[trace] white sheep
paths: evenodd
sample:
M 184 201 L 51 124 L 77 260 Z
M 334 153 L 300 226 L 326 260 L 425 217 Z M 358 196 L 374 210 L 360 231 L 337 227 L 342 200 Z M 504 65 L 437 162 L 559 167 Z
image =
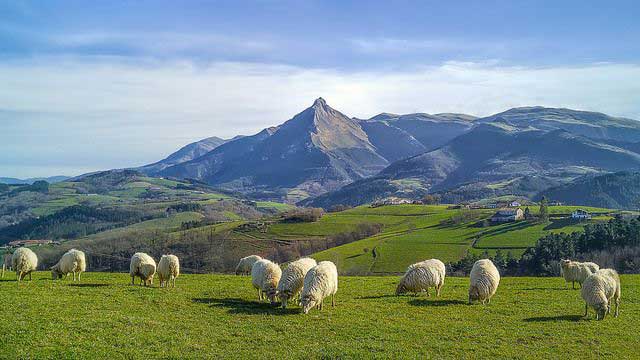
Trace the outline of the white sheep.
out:
M 310 269 L 317 265 L 316 261 L 311 258 L 301 258 L 289 264 L 287 268 L 283 272 L 277 287 L 278 295 L 281 301 L 282 307 L 286 308 L 289 299 L 292 299 L 299 295 L 300 292 L 303 287 L 305 276 Z
M 418 293 L 426 290 L 427 297 L 429 295 L 428 287 L 434 287 L 436 292 L 436 296 L 440 296 L 440 291 L 445 282 L 446 270 L 444 263 L 437 259 L 430 259 L 414 264 L 410 265 L 400 281 L 396 289 L 396 295 L 403 294 L 409 292 Z
M 4 278 L 5 269 L 6 270 L 13 271 L 12 268 L 12 254 L 10 253 L 8 253 L 4 255 L 3 260 L 2 272 L 1 277 Z
M 575 282 L 579 282 L 580 287 L 587 277 L 593 273 L 599 270 L 599 266 L 597 264 L 590 262 L 583 262 L 585 263 L 565 259 L 560 261 L 561 269 L 561 274 L 564 278 L 566 283 L 572 282 L 572 288 L 575 289 Z
M 282 271 L 278 265 L 266 259 L 260 259 L 254 263 L 251 273 L 253 286 L 258 290 L 258 298 L 261 302 L 266 297 L 272 304 L 276 304 L 277 288 L 280 279 L 282 275 Z
M 17 281 L 20 282 L 28 273 L 29 277 L 29 280 L 32 280 L 32 272 L 37 269 L 38 259 L 36 254 L 31 250 L 25 247 L 18 248 L 13 254 L 11 262 L 13 268 L 16 272 Z
M 80 280 L 81 273 L 86 271 L 86 261 L 84 252 L 75 249 L 71 249 L 64 254 L 58 262 L 58 263 L 51 267 L 52 279 L 55 280 L 63 277 L 64 276 L 68 276 L 69 273 L 73 273 L 73 281 L 77 280 L 76 279 L 76 273 L 78 276 L 77 278 L 79 282 Z
M 136 276 L 140 277 L 141 283 L 145 286 L 153 284 L 153 278 L 155 274 L 156 270 L 156 264 L 153 258 L 146 253 L 138 252 L 132 256 L 130 264 L 130 268 L 131 284 L 134 285 L 134 281 Z
M 175 279 L 179 276 L 180 270 L 180 266 L 178 257 L 174 255 L 162 255 L 162 256 L 158 264 L 157 271 L 160 283 L 160 287 L 165 287 L 173 285 L 175 288 Z
M 262 259 L 263 258 L 257 255 L 252 255 L 245 257 L 241 258 L 235 269 L 235 274 L 237 275 L 244 274 L 242 275 L 250 274 L 252 270 L 252 268 L 255 262 Z
M 585 318 L 588 314 L 588 310 L 589 306 L 593 307 L 596 312 L 596 320 L 602 320 L 611 311 L 612 299 L 616 307 L 614 315 L 616 318 L 619 314 L 619 307 L 621 291 L 620 279 L 617 272 L 612 269 L 601 269 L 588 277 L 584 282 L 581 291 L 581 295 L 585 303 Z
M 304 279 L 304 283 L 301 298 L 301 304 L 303 308 L 303 313 L 307 314 L 311 308 L 315 306 L 322 311 L 323 300 L 330 295 L 332 298 L 332 306 L 335 306 L 335 295 L 338 289 L 338 275 L 336 265 L 329 261 L 322 261 L 308 271 Z
M 487 259 L 482 259 L 475 262 L 472 268 L 470 275 L 469 300 L 470 305 L 474 301 L 480 301 L 482 304 L 489 303 L 491 298 L 495 293 L 498 287 L 500 279 L 500 275 L 497 269 L 491 260 Z

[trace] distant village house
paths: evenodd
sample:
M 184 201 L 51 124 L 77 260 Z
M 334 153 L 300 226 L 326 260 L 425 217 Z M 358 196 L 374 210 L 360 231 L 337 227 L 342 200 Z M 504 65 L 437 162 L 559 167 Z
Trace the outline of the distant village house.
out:
M 517 208 L 515 209 L 501 209 L 496 212 L 491 218 L 491 222 L 497 223 L 508 222 L 512 222 L 524 219 L 524 214 L 522 209 Z
M 10 241 L 8 245 L 12 247 L 27 246 L 38 245 L 46 245 L 51 244 L 54 242 L 51 240 L 17 240 L 13 241 Z
M 575 219 L 581 220 L 590 219 L 592 217 L 590 213 L 582 209 L 576 209 L 572 214 L 572 218 Z

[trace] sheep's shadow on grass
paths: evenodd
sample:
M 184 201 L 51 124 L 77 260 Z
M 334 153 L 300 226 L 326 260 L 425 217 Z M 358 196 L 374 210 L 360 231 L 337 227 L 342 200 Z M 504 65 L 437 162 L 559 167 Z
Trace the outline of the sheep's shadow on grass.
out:
M 384 295 L 370 296 L 366 296 L 356 297 L 356 299 L 376 299 L 391 298 L 395 298 L 399 297 L 393 294 L 386 294 Z
M 298 314 L 301 312 L 299 307 L 294 306 L 283 309 L 279 306 L 261 302 L 253 301 L 248 301 L 244 299 L 236 298 L 193 298 L 191 302 L 210 305 L 210 307 L 227 308 L 229 313 L 234 314 L 239 314 L 256 315 L 260 314 L 287 315 Z
M 582 315 L 557 315 L 555 316 L 535 317 L 527 318 L 522 321 L 526 322 L 576 322 L 580 321 L 584 319 Z
M 442 299 L 433 299 L 433 300 L 426 298 L 420 299 L 414 299 L 409 301 L 408 303 L 413 306 L 442 306 L 461 305 L 465 305 L 468 303 L 462 300 Z
M 570 287 L 564 288 L 558 287 L 550 288 L 536 287 L 533 287 L 529 288 L 523 288 L 518 290 L 533 291 L 531 290 L 535 291 L 539 290 L 544 291 L 570 291 L 568 290 L 575 291 L 579 291 L 579 288 L 573 289 Z
M 97 283 L 70 283 L 72 284 L 68 284 L 68 286 L 73 287 L 78 287 L 83 288 L 85 287 L 90 288 L 105 287 L 110 286 L 109 284 Z

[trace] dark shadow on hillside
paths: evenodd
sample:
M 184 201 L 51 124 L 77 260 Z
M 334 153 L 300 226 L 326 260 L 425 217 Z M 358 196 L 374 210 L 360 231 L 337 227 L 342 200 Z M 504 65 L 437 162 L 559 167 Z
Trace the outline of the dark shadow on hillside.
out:
M 72 284 L 68 284 L 68 286 L 75 287 L 86 288 L 84 287 L 91 288 L 104 287 L 111 286 L 108 284 L 88 283 L 70 283 Z
M 536 317 L 527 318 L 522 321 L 527 322 L 559 322 L 563 321 L 572 322 L 577 322 L 582 320 L 584 316 L 580 315 L 558 315 L 558 316 Z
M 552 219 L 551 218 L 551 223 L 544 227 L 544 230 L 552 230 L 574 225 L 578 225 L 581 223 L 580 222 L 569 217 L 568 218 Z
M 493 236 L 513 231 L 525 229 L 529 227 L 537 225 L 537 223 L 528 221 L 519 221 L 517 222 L 509 223 L 509 225 L 497 227 L 492 229 L 490 228 L 487 230 L 480 233 L 481 237 L 488 236 Z M 474 238 L 477 236 L 474 234 L 468 238 Z
M 236 298 L 193 298 L 191 302 L 209 305 L 211 307 L 227 308 L 230 314 L 241 314 L 256 315 L 261 314 L 284 315 L 301 314 L 301 310 L 299 306 L 288 307 L 287 309 L 283 309 L 277 305 L 272 305 L 268 303 L 253 301 L 248 301 L 244 299 Z
M 394 298 L 399 297 L 394 294 L 387 294 L 383 295 L 371 296 L 366 296 L 356 297 L 356 299 L 377 299 L 390 298 Z
M 411 306 L 441 306 L 460 305 L 464 305 L 468 303 L 461 300 L 455 300 L 433 299 L 433 300 L 426 298 L 428 299 L 415 299 L 408 302 Z
M 360 256 L 365 255 L 364 253 L 362 254 L 357 254 L 346 257 L 346 259 L 350 259 L 355 258 Z

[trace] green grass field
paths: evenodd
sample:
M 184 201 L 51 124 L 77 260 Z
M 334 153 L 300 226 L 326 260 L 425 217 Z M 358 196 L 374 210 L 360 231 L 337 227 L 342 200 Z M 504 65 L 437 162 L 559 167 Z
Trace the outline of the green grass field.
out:
M 592 312 L 587 320 L 582 318 L 583 305 L 578 290 L 569 290 L 560 278 L 504 278 L 490 305 L 466 305 L 468 278 L 448 278 L 440 298 L 421 296 L 393 296 L 398 277 L 340 277 L 337 307 L 326 306 L 322 312 L 315 310 L 303 316 L 296 305 L 285 311 L 257 301 L 248 277 L 217 275 L 181 275 L 175 289 L 146 288 L 129 285 L 129 274 L 87 273 L 80 284 L 65 280 L 52 282 L 48 272 L 38 272 L 32 282 L 16 283 L 12 273 L 0 281 L 0 301 L 4 309 L 0 329 L 0 358 L 77 359 L 214 358 L 411 358 L 457 359 L 495 358 L 568 359 L 637 358 L 638 332 L 640 325 L 640 275 L 622 276 L 622 299 L 620 317 L 595 321 Z

